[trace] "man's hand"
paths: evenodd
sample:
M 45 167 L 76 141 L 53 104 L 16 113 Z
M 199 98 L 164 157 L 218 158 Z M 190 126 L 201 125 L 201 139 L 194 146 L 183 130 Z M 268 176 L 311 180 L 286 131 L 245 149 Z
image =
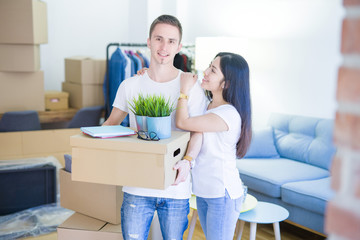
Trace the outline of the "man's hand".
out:
M 190 165 L 191 163 L 187 160 L 180 160 L 174 165 L 173 169 L 176 170 L 177 170 L 177 176 L 174 183 L 171 185 L 177 185 L 182 182 L 185 182 L 189 174 L 190 170 Z

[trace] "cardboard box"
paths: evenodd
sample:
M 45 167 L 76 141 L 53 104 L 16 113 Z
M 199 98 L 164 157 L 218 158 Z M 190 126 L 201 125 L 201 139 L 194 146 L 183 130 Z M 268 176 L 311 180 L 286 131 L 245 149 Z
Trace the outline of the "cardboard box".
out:
M 77 56 L 77 57 L 65 58 L 65 80 L 66 82 L 82 84 L 103 84 L 106 71 L 106 59 L 95 59 L 88 57 Z
M 56 157 L 64 167 L 64 154 L 71 154 L 70 140 L 70 136 L 81 133 L 79 129 L 58 129 L 56 130 L 26 131 L 16 132 L 8 132 L 0 133 L 0 159 L 6 160 L 13 159 L 19 159 L 31 157 L 41 157 L 52 156 Z
M 165 139 L 158 141 L 146 141 L 138 139 L 137 136 L 133 136 L 105 139 L 100 139 L 94 138 L 81 134 L 70 137 L 70 144 L 72 148 L 72 180 L 105 184 L 139 187 L 158 189 L 164 189 L 174 183 L 176 172 L 173 167 L 177 161 L 181 160 L 185 153 L 190 136 L 190 132 L 173 131 L 171 138 Z
M 123 196 L 122 187 L 120 186 L 108 185 L 92 183 L 80 182 L 71 180 L 71 173 L 62 169 L 59 170 L 60 182 L 60 203 L 62 207 L 69 209 L 100 220 L 114 224 L 119 224 L 121 221 L 120 209 L 122 204 Z
M 83 215 L 79 213 L 74 213 L 63 223 L 57 228 L 57 240 L 67 240 L 71 239 L 84 240 L 123 240 L 122 233 L 121 228 L 121 224 L 115 225 L 93 218 Z
M 79 129 L 60 129 L 58 130 L 52 130 L 30 131 L 26 131 L 22 132 L 22 139 L 23 143 L 22 146 L 23 154 L 35 154 L 53 152 L 62 152 L 69 151 L 70 145 L 70 141 L 69 137 L 75 132 L 79 132 Z
M 9 111 L 19 111 L 28 110 L 45 111 L 44 84 L 44 74 L 41 70 L 37 72 L 0 72 L 0 112 L 3 113 Z
M 21 156 L 22 154 L 22 136 L 21 132 L 3 132 L 5 133 L 0 133 L 0 159 L 5 159 L 10 158 L 14 156 Z
M 11 44 L 0 44 L 0 71 L 24 72 L 34 72 L 40 70 L 40 50 L 39 45 Z
M 68 109 L 69 103 L 68 105 L 69 93 L 65 92 L 55 91 L 46 91 L 45 94 L 45 109 L 48 110 L 59 110 Z
M 47 23 L 47 8 L 46 3 L 41 1 L 35 0 L 0 0 L 0 43 L 21 44 L 40 44 L 48 42 Z
M 101 85 L 78 84 L 74 83 L 63 82 L 62 85 L 62 90 L 69 93 L 69 103 L 70 107 L 79 109 L 84 107 L 97 106 L 104 105 L 103 86 Z

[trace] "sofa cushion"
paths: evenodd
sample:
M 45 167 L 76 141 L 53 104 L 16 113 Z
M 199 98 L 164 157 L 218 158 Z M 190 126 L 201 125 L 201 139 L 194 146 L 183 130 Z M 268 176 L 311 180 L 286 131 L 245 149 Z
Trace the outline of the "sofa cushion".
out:
M 334 196 L 334 192 L 331 188 L 330 184 L 331 180 L 331 177 L 327 177 L 325 178 L 308 181 L 293 182 L 284 184 L 281 188 L 281 197 L 283 201 L 289 204 L 300 207 L 304 209 L 312 211 L 321 214 L 325 214 L 326 203 Z
M 284 158 L 274 159 L 259 159 L 255 158 L 253 159 L 241 159 L 237 160 L 237 167 L 239 171 L 241 179 L 248 188 L 272 197 L 280 198 L 281 194 L 281 186 L 286 183 L 298 181 L 312 180 L 327 177 L 329 176 L 329 171 L 312 165 Z
M 329 120 L 320 120 L 317 125 L 315 131 L 316 136 L 310 145 L 308 149 L 308 161 L 309 163 L 323 168 L 329 170 L 332 162 L 332 159 L 336 151 L 336 149 L 333 143 L 333 121 Z
M 329 170 L 333 156 L 335 152 L 335 148 L 333 144 L 333 121 L 334 120 L 300 116 L 288 115 L 274 113 L 270 116 L 269 125 L 274 128 L 274 135 L 276 148 L 280 156 L 282 157 L 291 159 L 306 163 Z
M 244 158 L 279 158 L 279 155 L 277 151 L 275 146 L 272 127 L 268 127 L 263 129 L 253 131 L 253 133 L 251 143 L 247 152 Z

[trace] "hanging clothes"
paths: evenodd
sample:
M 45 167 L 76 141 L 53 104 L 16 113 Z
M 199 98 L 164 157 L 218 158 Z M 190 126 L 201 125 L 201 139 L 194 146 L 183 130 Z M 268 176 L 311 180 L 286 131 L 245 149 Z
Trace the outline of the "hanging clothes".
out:
M 144 66 L 148 68 L 150 64 L 149 60 L 148 59 L 144 54 L 139 51 L 137 51 L 137 52 L 142 59 L 143 57 L 144 62 Z
M 185 72 L 192 72 L 194 71 L 193 67 L 194 57 L 195 56 L 194 49 L 195 46 L 191 45 L 187 46 L 185 45 L 179 53 L 175 55 L 173 63 L 175 67 Z
M 176 68 L 181 70 L 185 72 L 187 71 L 186 66 L 185 67 L 183 56 L 179 53 L 177 53 L 174 58 L 174 59 L 173 63 Z
M 132 73 L 131 70 L 131 65 L 132 61 L 131 60 L 127 55 L 123 49 L 121 49 L 122 52 L 127 61 L 127 64 L 125 68 L 125 76 L 124 80 L 125 79 L 129 78 L 134 75 Z
M 128 55 L 131 60 L 132 58 L 132 60 L 134 63 L 134 74 L 138 71 L 143 68 L 142 65 L 142 63 L 138 56 L 137 57 L 133 51 L 128 51 Z
M 105 76 L 103 87 L 103 91 L 105 100 L 106 108 L 109 116 L 112 109 L 112 104 L 115 98 L 117 90 L 120 84 L 125 78 L 125 69 L 128 63 L 126 58 L 125 56 L 120 49 L 121 48 L 117 48 L 113 54 L 108 62 L 108 72 Z
M 103 87 L 103 90 L 105 102 L 105 107 L 106 111 L 105 118 L 106 120 L 109 116 L 112 109 L 112 105 L 116 95 L 118 87 L 119 87 L 122 81 L 136 74 L 138 70 L 142 69 L 144 67 L 149 67 L 149 61 L 145 55 L 138 50 L 136 52 L 129 50 L 125 50 L 118 47 L 107 61 L 108 66 L 107 73 L 105 76 Z M 121 125 L 129 127 L 129 120 L 128 116 L 122 121 Z M 115 44 L 117 46 L 129 46 L 133 47 L 133 44 Z M 134 44 L 134 45 L 142 47 L 148 45 L 144 44 Z M 109 44 L 109 46 L 114 44 Z M 107 57 L 108 59 L 108 52 Z

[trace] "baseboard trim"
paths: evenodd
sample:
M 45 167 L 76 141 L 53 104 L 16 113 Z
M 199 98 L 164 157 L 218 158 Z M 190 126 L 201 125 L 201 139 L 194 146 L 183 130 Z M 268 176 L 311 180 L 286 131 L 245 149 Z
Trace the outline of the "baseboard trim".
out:
M 327 235 L 322 233 L 309 228 L 296 223 L 289 220 L 285 220 L 284 222 L 288 223 L 295 226 L 303 229 L 316 234 L 326 238 L 328 237 Z

